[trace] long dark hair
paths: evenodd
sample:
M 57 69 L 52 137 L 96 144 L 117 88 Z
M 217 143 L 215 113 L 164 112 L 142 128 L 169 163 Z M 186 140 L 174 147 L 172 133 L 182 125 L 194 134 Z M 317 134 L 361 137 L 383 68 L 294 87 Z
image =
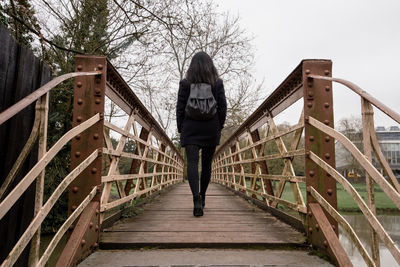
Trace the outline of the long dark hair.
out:
M 191 61 L 188 69 L 186 74 L 186 78 L 189 83 L 209 83 L 213 88 L 215 83 L 219 77 L 218 73 L 210 56 L 206 53 L 201 51 L 196 53 L 193 57 Z

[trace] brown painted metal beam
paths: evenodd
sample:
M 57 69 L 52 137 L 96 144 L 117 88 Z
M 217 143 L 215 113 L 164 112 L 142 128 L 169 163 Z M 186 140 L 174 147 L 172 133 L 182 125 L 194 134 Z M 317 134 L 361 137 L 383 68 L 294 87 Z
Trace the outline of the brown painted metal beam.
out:
M 80 216 L 72 234 L 71 235 L 63 251 L 58 260 L 56 265 L 57 267 L 76 266 L 79 262 L 90 254 L 94 250 L 98 248 L 98 244 L 100 228 L 99 221 L 99 202 L 97 201 L 95 202 L 91 202 L 85 209 Z
M 344 249 L 340 243 L 337 235 L 333 229 L 324 212 L 320 205 L 316 203 L 309 203 L 308 206 L 313 215 L 308 216 L 313 225 L 312 229 L 309 229 L 309 233 L 313 240 L 313 247 L 320 249 L 323 251 L 327 251 L 330 258 L 334 260 L 337 266 L 343 266 L 348 267 L 353 266 L 347 254 Z
M 77 72 L 94 71 L 101 71 L 101 75 L 82 77 L 75 78 L 74 89 L 73 127 L 77 126 L 96 114 L 100 113 L 100 118 L 104 117 L 106 75 L 107 61 L 105 57 L 99 56 L 89 56 L 79 55 L 75 57 L 76 69 Z M 59 266 L 64 266 L 75 265 L 77 261 L 85 257 L 90 249 L 97 244 L 99 236 L 99 231 L 94 231 L 94 224 L 100 230 L 100 222 L 98 214 L 99 210 L 100 192 L 98 192 L 89 205 L 83 212 L 78 220 L 76 226 L 72 225 L 73 231 L 68 242 L 61 255 L 58 262 Z M 68 209 L 70 215 L 92 190 L 94 186 L 100 188 L 101 183 L 102 155 L 101 153 L 98 158 L 92 163 L 74 180 L 69 187 L 68 200 Z M 102 118 L 101 120 L 82 133 L 77 135 L 72 141 L 71 150 L 71 163 L 70 168 L 73 169 L 77 166 L 96 149 L 102 152 L 103 144 L 103 134 L 104 122 Z
M 311 151 L 327 162 L 331 166 L 335 169 L 335 154 L 334 139 L 314 127 L 307 122 L 310 116 L 317 119 L 330 127 L 334 127 L 333 112 L 332 86 L 331 81 L 310 79 L 308 75 L 318 75 L 331 76 L 332 62 L 328 60 L 305 60 L 302 69 L 303 74 L 304 102 L 305 138 L 305 144 L 306 154 L 305 165 L 306 185 L 314 188 L 329 202 L 331 206 L 337 209 L 336 181 L 326 172 L 317 166 L 312 160 L 307 157 L 307 152 Z M 338 236 L 338 224 L 331 216 L 326 213 L 326 215 Z M 307 203 L 314 203 L 317 201 L 309 194 L 307 194 Z M 314 244 L 315 233 L 311 239 L 311 243 Z M 306 223 L 311 227 L 311 220 Z

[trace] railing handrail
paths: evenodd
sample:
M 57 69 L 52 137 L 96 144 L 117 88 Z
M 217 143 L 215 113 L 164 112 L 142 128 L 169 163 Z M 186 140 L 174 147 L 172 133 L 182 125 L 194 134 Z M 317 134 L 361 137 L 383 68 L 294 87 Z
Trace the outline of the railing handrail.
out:
M 79 125 L 73 128 L 63 135 L 47 152 L 35 165 L 25 176 L 18 184 L 7 196 L 0 204 L 0 220 L 4 216 L 29 186 L 35 180 L 39 174 L 48 164 L 67 142 L 71 140 L 75 136 L 80 133 L 84 131 L 93 125 L 100 120 L 100 116 L 101 115 L 97 114 L 92 117 L 86 121 Z
M 400 124 L 400 114 L 396 112 L 371 95 L 367 92 L 355 84 L 347 80 L 339 78 L 328 77 L 324 76 L 316 75 L 308 75 L 309 78 L 324 80 L 333 81 L 344 85 L 360 96 L 368 101 L 384 113 Z
M 289 75 L 261 104 L 239 127 L 237 130 L 235 130 L 227 140 L 216 149 L 215 155 L 217 155 L 227 147 L 231 143 L 244 132 L 254 124 L 261 120 L 264 116 L 269 114 L 273 108 L 277 106 L 281 103 L 285 96 L 292 95 L 301 88 L 301 83 L 302 63 L 300 63 Z
M 115 84 L 117 86 L 110 88 L 117 90 L 122 99 L 132 107 L 134 107 L 136 113 L 151 126 L 160 138 L 165 140 L 163 141 L 168 144 L 172 150 L 176 152 L 177 157 L 184 161 L 182 156 L 165 132 L 164 130 L 150 112 L 148 112 L 146 108 L 127 83 L 107 58 L 107 85 L 111 85 Z
M 360 209 L 371 226 L 375 230 L 379 237 L 387 247 L 391 253 L 398 263 L 400 263 L 400 251 L 397 247 L 394 242 L 371 210 L 363 200 L 354 187 L 339 173 L 322 159 L 316 155 L 312 152 L 310 152 L 310 157 L 314 162 L 328 173 L 340 184 L 341 184 L 346 191 L 352 196 L 355 202 Z
M 8 266 L 12 266 L 16 261 L 20 255 L 32 238 L 34 234 L 40 226 L 54 205 L 61 195 L 72 181 L 86 168 L 95 160 L 98 155 L 99 151 L 95 149 L 95 151 L 65 177 L 57 187 L 47 201 L 42 207 L 37 215 L 33 219 L 25 231 L 9 254 L 9 256 L 1 265 L 1 267 Z M 97 188 L 94 188 L 95 192 L 97 191 Z M 43 265 L 46 263 L 44 261 Z
M 0 113 L 0 125 L 12 117 L 32 103 L 48 92 L 56 86 L 62 82 L 73 77 L 84 76 L 100 75 L 99 74 L 103 73 L 99 71 L 93 71 L 91 72 L 78 72 L 68 73 L 60 76 L 50 81 L 19 101 L 4 111 Z
M 340 142 L 354 157 L 358 162 L 366 171 L 373 179 L 400 210 L 400 193 L 395 190 L 389 183 L 372 164 L 357 148 L 349 139 L 338 131 L 330 127 L 311 117 L 309 119 L 309 123 L 316 128 L 334 138 Z

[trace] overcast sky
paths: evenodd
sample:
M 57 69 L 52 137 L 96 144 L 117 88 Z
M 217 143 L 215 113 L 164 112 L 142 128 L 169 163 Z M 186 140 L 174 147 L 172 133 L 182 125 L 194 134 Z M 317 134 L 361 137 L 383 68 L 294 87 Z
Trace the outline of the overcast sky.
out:
M 256 49 L 257 60 L 254 74 L 260 80 L 265 77 L 265 88 L 269 92 L 275 89 L 283 80 L 299 63 L 303 59 L 331 59 L 333 63 L 333 77 L 343 78 L 352 81 L 400 114 L 400 0 L 301 0 L 218 0 L 219 8 L 223 11 L 228 11 L 241 17 L 241 26 L 256 38 L 253 43 Z M 352 114 L 360 115 L 360 98 L 341 85 L 334 85 L 334 99 L 335 121 Z M 375 125 L 399 125 L 376 111 Z

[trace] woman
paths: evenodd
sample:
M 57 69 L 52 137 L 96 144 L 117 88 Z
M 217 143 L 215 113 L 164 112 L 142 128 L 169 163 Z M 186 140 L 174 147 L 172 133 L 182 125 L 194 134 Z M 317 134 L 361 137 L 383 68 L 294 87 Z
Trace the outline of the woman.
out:
M 219 144 L 221 133 L 226 117 L 226 100 L 223 83 L 219 76 L 211 58 L 206 52 L 198 52 L 193 56 L 186 74 L 186 78 L 180 81 L 176 111 L 178 132 L 180 133 L 181 146 L 185 147 L 187 159 L 187 174 L 190 186 L 193 196 L 194 207 L 193 212 L 194 216 L 202 216 L 205 203 L 205 197 L 211 174 L 211 165 L 216 146 Z M 211 87 L 212 94 L 217 103 L 217 108 L 215 116 L 211 119 L 205 120 L 197 120 L 191 119 L 185 111 L 191 89 L 191 85 L 197 84 L 209 84 Z M 202 151 L 201 164 L 201 175 L 200 192 L 199 189 L 199 175 L 198 171 L 199 153 L 200 149 Z

